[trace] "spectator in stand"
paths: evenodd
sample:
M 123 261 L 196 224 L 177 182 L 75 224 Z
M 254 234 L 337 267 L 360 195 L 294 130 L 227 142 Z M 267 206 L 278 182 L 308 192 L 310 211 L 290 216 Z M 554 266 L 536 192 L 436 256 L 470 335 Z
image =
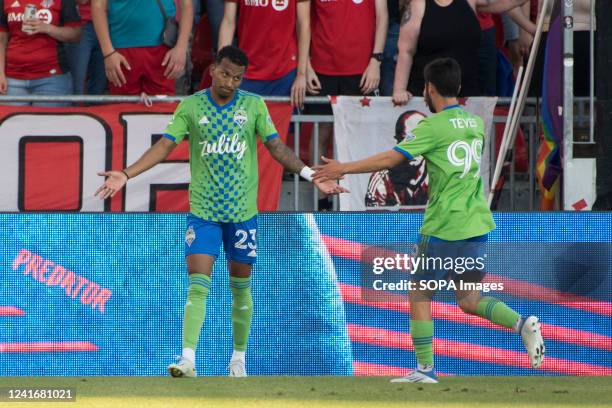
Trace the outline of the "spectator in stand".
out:
M 480 88 L 479 95 L 486 96 L 495 96 L 497 89 L 497 59 L 496 36 L 496 29 L 491 13 L 478 12 L 477 17 L 481 32 L 480 45 L 478 51 L 478 73 Z
M 162 5 L 167 16 L 175 16 L 177 12 L 174 0 L 101 0 L 92 0 L 92 19 L 102 51 L 106 75 L 110 83 L 111 94 L 140 95 L 151 95 L 162 94 L 171 95 L 175 93 L 175 79 L 181 76 L 185 69 L 189 40 L 193 23 L 193 11 L 192 0 L 178 0 L 179 16 L 178 23 L 178 35 L 176 45 L 171 48 L 163 43 L 164 20 L 160 7 Z
M 224 0 L 201 0 L 202 6 L 202 10 L 206 10 L 207 15 L 210 26 L 211 34 L 211 39 L 213 46 L 213 51 L 216 53 L 219 40 L 219 33 L 224 14 Z
M 81 30 L 81 38 L 79 42 L 70 44 L 66 44 L 66 51 L 73 81 L 73 93 L 79 95 L 86 94 L 97 95 L 105 93 L 107 82 L 104 67 L 104 61 L 98 40 L 91 19 L 91 7 L 90 0 L 77 0 L 77 4 L 82 23 Z
M 507 57 L 512 66 L 513 72 L 513 76 L 517 77 L 519 68 L 523 65 L 524 56 L 521 51 L 519 44 L 519 26 L 511 20 L 505 13 L 501 18 L 501 23 L 503 31 L 503 46 L 506 50 Z
M 497 13 L 512 10 L 512 15 L 521 11 L 516 8 L 528 0 L 411 0 L 407 5 L 402 20 L 398 45 L 399 51 L 394 83 L 393 102 L 401 105 L 406 104 L 413 94 L 421 95 L 424 88 L 423 67 L 437 58 L 452 57 L 460 63 L 462 74 L 460 96 L 473 96 L 481 94 L 478 76 L 479 52 L 481 29 L 475 11 Z
M 534 28 L 533 30 L 527 30 L 520 27 L 506 12 L 501 19 L 501 26 L 503 29 L 503 44 L 507 49 L 508 58 L 512 66 L 514 77 L 518 74 L 519 67 L 525 65 L 524 61 L 528 58 L 534 38 L 535 30 L 535 24 L 531 23 Z M 529 1 L 521 7 L 522 13 L 526 19 L 530 18 Z
M 383 60 L 381 66 L 380 95 L 383 96 L 391 96 L 393 89 L 393 82 L 395 70 L 398 51 L 397 44 L 399 36 L 400 20 L 400 11 L 399 0 L 387 0 L 388 18 L 388 28 L 386 40 L 383 53 Z
M 345 0 L 337 1 L 315 0 L 312 15 L 312 39 L 310 63 L 308 69 L 308 92 L 314 95 L 370 95 L 378 89 L 381 76 L 381 65 L 388 25 L 387 0 Z M 322 123 L 320 127 L 318 149 L 321 156 L 327 153 L 333 129 L 332 123 Z M 330 105 L 311 105 L 307 112 L 312 114 L 331 115 L 332 111 Z M 331 203 L 327 197 L 320 196 L 319 209 L 326 210 L 331 209 Z
M 218 49 L 231 45 L 237 28 L 238 36 L 238 47 L 245 51 L 249 59 L 249 65 L 242 81 L 241 89 L 262 95 L 290 96 L 292 106 L 303 106 L 306 89 L 306 73 L 310 35 L 310 0 L 272 0 L 268 2 L 254 2 L 239 0 L 225 0 L 225 8 L 220 30 Z
M 40 1 L 34 18 L 24 20 L 25 1 L 15 2 L 0 0 L 0 93 L 11 95 L 63 95 L 72 94 L 72 81 L 67 62 L 62 51 L 64 42 L 75 42 L 79 40 L 81 29 L 80 18 L 77 11 L 75 0 Z M 66 106 L 70 103 L 34 103 L 24 102 L 11 105 Z

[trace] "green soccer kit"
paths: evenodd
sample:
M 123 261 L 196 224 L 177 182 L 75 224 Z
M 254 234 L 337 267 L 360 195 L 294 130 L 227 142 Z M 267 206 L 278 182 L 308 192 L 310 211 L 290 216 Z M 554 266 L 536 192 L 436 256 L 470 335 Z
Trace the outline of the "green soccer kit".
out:
M 483 182 L 480 176 L 480 165 L 484 139 L 484 124 L 481 118 L 466 111 L 457 105 L 446 108 L 440 112 L 422 120 L 405 140 L 398 144 L 394 149 L 410 159 L 422 155 L 426 160 L 429 179 L 428 194 L 429 198 L 420 234 L 431 236 L 450 241 L 462 240 L 486 234 L 496 227 L 484 194 Z
M 237 89 L 232 101 L 220 107 L 210 96 L 210 89 L 206 89 L 189 96 L 180 103 L 166 129 L 164 135 L 178 144 L 188 135 L 191 178 L 189 196 L 191 212 L 204 220 L 216 222 L 240 222 L 248 220 L 257 214 L 257 197 L 258 175 L 256 134 L 265 143 L 278 135 L 265 103 L 260 96 Z

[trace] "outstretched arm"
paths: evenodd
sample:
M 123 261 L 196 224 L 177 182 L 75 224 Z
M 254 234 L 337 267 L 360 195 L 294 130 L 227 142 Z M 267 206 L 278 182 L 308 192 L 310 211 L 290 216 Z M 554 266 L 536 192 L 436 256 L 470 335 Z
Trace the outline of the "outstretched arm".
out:
M 293 173 L 300 173 L 301 170 L 306 167 L 304 163 L 296 156 L 294 152 L 285 145 L 278 137 L 272 139 L 265 143 L 266 147 L 275 160 L 281 164 L 287 170 Z
M 132 178 L 146 171 L 165 159 L 177 145 L 169 139 L 163 137 L 143 154 L 135 163 L 123 170 L 114 170 L 97 173 L 98 175 L 107 177 L 103 185 L 98 188 L 95 195 L 103 199 L 113 197 L 127 182 L 129 178 Z
M 322 157 L 322 160 L 328 164 L 315 166 L 314 165 L 315 173 L 312 179 L 321 181 L 340 178 L 346 174 L 350 174 L 369 173 L 394 167 L 407 158 L 403 155 L 395 150 L 388 150 L 361 160 L 345 163 L 341 163 L 337 161 Z
M 312 178 L 313 171 L 300 160 L 291 149 L 290 149 L 278 138 L 274 138 L 265 143 L 266 147 L 275 160 L 281 164 L 287 170 L 293 173 L 297 173 L 309 181 L 313 181 L 317 187 L 321 191 L 326 194 L 335 194 L 349 191 L 340 186 L 334 180 L 320 181 L 314 181 Z

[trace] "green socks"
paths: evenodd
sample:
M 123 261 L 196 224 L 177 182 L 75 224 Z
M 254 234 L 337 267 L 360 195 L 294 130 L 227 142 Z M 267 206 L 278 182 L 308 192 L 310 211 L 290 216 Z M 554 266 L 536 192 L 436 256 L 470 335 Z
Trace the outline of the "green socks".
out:
M 189 274 L 189 285 L 187 299 L 184 309 L 183 324 L 183 349 L 187 348 L 195 350 L 197 346 L 202 326 L 204 321 L 206 308 L 206 299 L 210 290 L 211 278 L 204 274 L 196 274 Z
M 230 287 L 233 295 L 232 312 L 233 338 L 234 346 L 234 350 L 242 352 L 246 350 L 250 329 L 253 311 L 253 302 L 250 287 L 251 278 L 230 277 Z
M 183 324 L 183 350 L 188 349 L 195 351 L 197 347 L 206 312 L 206 300 L 210 290 L 211 282 L 211 278 L 204 274 L 189 274 L 189 285 L 187 299 L 184 309 Z M 234 351 L 245 352 L 249 335 L 253 311 L 253 302 L 250 287 L 250 278 L 242 278 L 230 277 L 230 287 L 233 295 L 232 312 L 232 316 L 234 347 Z
M 492 297 L 483 297 L 477 306 L 477 315 L 499 325 L 516 330 L 517 326 L 517 322 L 521 319 L 521 315 L 509 307 L 504 303 Z
M 410 320 L 410 332 L 419 369 L 433 365 L 433 342 L 434 324 L 432 320 Z M 496 324 L 517 330 L 522 316 L 502 302 L 492 297 L 483 297 L 477 305 L 477 315 L 478 315 Z
M 434 324 L 432 320 L 410 320 L 410 332 L 416 356 L 417 362 L 421 367 L 429 366 L 433 365 L 433 340 Z

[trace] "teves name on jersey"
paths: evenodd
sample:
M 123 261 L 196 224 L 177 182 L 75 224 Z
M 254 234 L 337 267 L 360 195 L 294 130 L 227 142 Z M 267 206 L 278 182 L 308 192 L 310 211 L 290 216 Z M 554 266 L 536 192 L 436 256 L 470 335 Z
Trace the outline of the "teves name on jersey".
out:
M 453 118 L 449 120 L 454 128 L 456 129 L 473 128 L 477 128 L 477 123 L 475 119 L 471 118 L 467 119 L 459 118 Z

